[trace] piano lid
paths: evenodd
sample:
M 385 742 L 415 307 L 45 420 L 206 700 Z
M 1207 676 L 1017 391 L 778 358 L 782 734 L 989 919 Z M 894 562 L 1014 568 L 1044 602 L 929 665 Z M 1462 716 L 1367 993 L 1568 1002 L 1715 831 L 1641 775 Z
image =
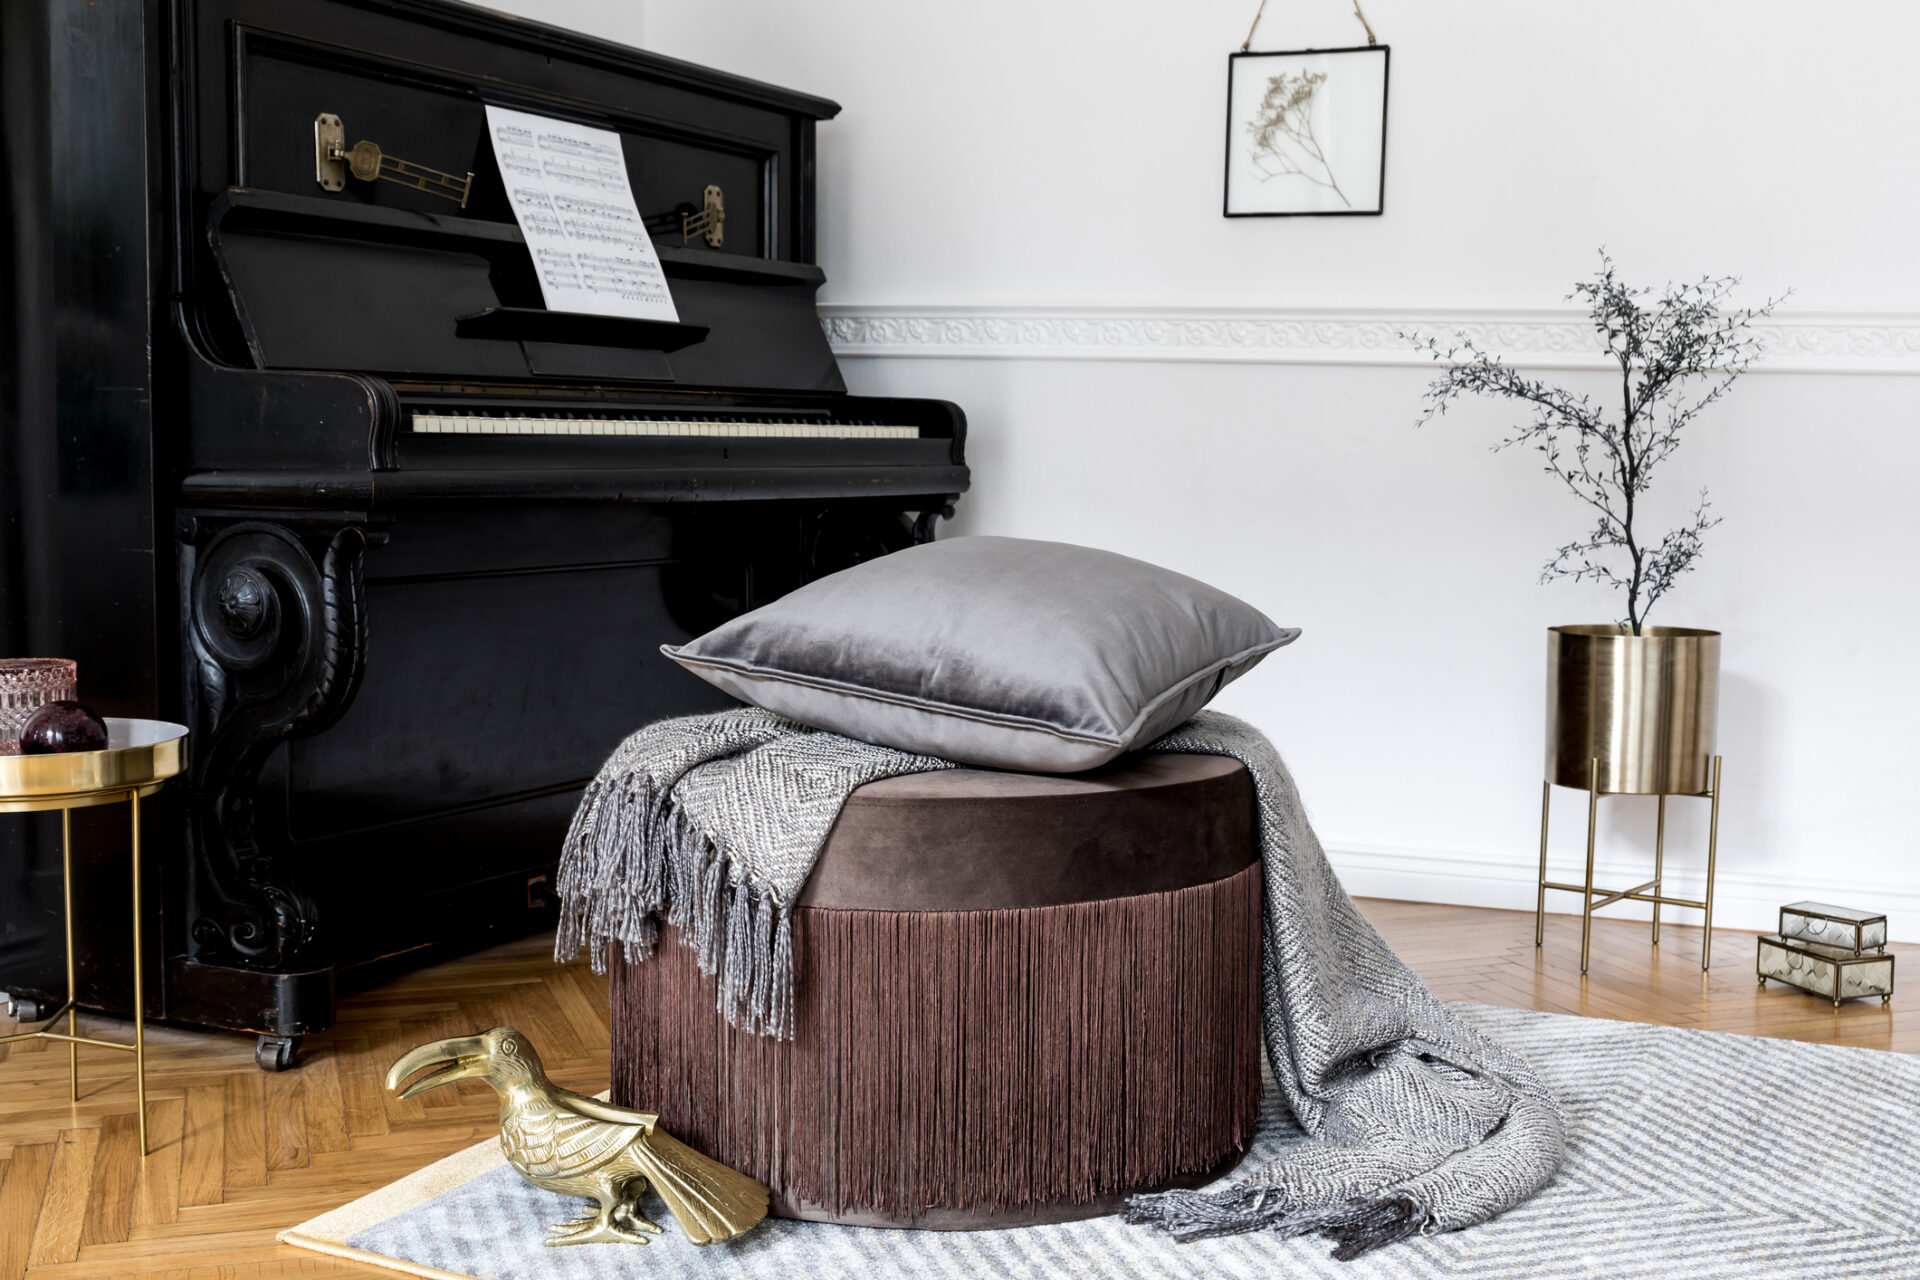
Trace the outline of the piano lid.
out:
M 189 65 L 182 113 L 196 133 L 176 158 L 181 270 L 188 336 L 214 361 L 244 368 L 341 371 L 458 382 L 604 381 L 642 386 L 819 393 L 845 390 L 814 309 L 822 274 L 813 263 L 813 125 L 838 111 L 833 103 L 462 5 L 430 0 L 180 0 L 180 41 Z M 621 134 L 631 185 L 654 236 L 683 324 L 674 332 L 604 317 L 537 316 L 544 303 L 487 139 L 487 101 L 614 130 Z

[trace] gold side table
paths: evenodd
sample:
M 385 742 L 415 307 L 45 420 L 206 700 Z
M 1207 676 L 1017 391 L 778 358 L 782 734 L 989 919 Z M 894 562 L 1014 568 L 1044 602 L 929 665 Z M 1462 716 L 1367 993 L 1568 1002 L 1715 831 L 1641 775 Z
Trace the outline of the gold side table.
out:
M 65 1041 L 69 1047 L 70 1097 L 78 1102 L 77 1047 L 82 1044 L 134 1054 L 142 1158 L 148 1150 L 144 1072 L 144 1029 L 143 948 L 140 845 L 140 799 L 155 792 L 183 769 L 187 728 L 164 721 L 108 718 L 109 746 L 100 751 L 34 755 L 0 756 L 0 814 L 61 810 L 67 997 L 38 1030 L 0 1037 L 0 1044 L 31 1039 Z M 78 1035 L 72 889 L 71 810 L 125 802 L 129 806 L 131 841 L 134 1041 L 130 1045 Z M 68 1021 L 65 1034 L 52 1029 L 63 1014 Z

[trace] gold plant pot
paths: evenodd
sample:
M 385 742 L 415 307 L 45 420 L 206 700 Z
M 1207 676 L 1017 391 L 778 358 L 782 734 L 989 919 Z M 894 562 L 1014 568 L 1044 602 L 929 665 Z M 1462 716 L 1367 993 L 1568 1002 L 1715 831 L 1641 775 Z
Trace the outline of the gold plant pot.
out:
M 1637 637 L 1613 625 L 1574 625 L 1549 628 L 1546 777 L 1555 784 L 1587 791 L 1597 759 L 1599 793 L 1706 795 L 1712 791 L 1717 711 L 1720 632 L 1680 627 L 1645 626 Z

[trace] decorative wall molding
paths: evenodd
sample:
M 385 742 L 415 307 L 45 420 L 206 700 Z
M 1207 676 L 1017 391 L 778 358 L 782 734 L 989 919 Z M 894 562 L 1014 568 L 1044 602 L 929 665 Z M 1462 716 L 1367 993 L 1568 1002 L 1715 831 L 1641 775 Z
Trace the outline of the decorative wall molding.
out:
M 1402 366 L 1431 363 L 1399 335 L 1411 331 L 1447 339 L 1458 332 L 1522 365 L 1557 368 L 1606 368 L 1583 313 L 1570 311 L 1300 309 L 1296 310 L 1207 310 L 1188 308 L 873 307 L 831 303 L 821 308 L 826 333 L 837 354 L 848 357 L 884 357 L 1155 361 Z M 1770 351 L 1754 372 L 1920 374 L 1920 313 L 1792 313 L 1779 314 L 1762 323 Z
M 1537 863 L 1442 851 L 1328 844 L 1327 855 L 1350 893 L 1356 895 L 1533 912 L 1535 908 Z M 1920 885 L 1833 879 L 1807 880 L 1727 868 L 1724 859 L 1716 874 L 1715 914 L 1716 934 L 1719 927 L 1769 932 L 1777 927 L 1779 906 L 1804 899 L 1835 902 L 1888 913 L 1896 941 L 1920 941 Z M 1650 859 L 1614 861 L 1603 858 L 1596 865 L 1595 884 L 1616 888 L 1639 883 L 1651 874 Z M 1679 865 L 1668 858 L 1666 892 L 1696 898 L 1704 889 L 1703 865 Z M 1729 937 L 1725 951 L 1716 941 L 1715 954 L 1730 964 L 1752 963 L 1752 939 Z M 1603 917 L 1647 920 L 1651 909 L 1643 904 L 1619 903 L 1604 909 Z M 1549 893 L 1548 913 L 1579 915 L 1578 894 Z M 1698 926 L 1700 911 L 1672 908 L 1663 911 L 1663 921 Z M 1571 883 L 1579 878 L 1563 856 L 1551 864 L 1556 882 Z

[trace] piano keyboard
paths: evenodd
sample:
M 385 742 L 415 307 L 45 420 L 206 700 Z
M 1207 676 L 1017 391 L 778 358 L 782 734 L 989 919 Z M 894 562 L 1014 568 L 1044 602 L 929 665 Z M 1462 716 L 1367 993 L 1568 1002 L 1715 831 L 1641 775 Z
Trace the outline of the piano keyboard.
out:
M 417 433 L 534 436 L 604 436 L 720 438 L 918 439 L 921 431 L 916 427 L 890 424 L 766 419 L 724 420 L 581 415 L 555 417 L 413 413 L 410 428 Z

